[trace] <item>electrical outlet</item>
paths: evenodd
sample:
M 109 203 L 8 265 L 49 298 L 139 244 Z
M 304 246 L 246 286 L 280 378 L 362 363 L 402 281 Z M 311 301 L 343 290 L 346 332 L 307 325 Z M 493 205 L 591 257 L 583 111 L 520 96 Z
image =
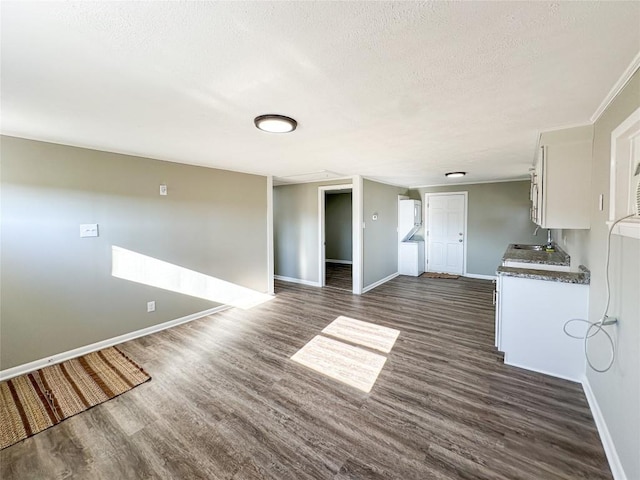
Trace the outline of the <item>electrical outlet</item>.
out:
M 90 237 L 97 237 L 99 236 L 98 229 L 98 224 L 80 224 L 80 236 L 81 238 Z
M 168 193 L 167 189 L 167 185 L 161 183 L 159 191 L 161 196 L 166 196 Z
M 154 312 L 156 308 L 155 301 L 151 301 L 147 302 L 147 312 Z

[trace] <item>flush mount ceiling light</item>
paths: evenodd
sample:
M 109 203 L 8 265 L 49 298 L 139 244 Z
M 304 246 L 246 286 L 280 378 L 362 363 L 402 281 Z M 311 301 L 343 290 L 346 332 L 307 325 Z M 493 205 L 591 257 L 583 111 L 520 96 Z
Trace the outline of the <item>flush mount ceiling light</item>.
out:
M 445 174 L 445 177 L 450 178 L 457 178 L 462 177 L 466 175 L 466 172 L 449 172 Z
M 288 133 L 294 131 L 297 126 L 296 120 L 286 116 L 274 114 L 260 115 L 254 119 L 254 123 L 257 128 L 263 131 L 271 133 Z

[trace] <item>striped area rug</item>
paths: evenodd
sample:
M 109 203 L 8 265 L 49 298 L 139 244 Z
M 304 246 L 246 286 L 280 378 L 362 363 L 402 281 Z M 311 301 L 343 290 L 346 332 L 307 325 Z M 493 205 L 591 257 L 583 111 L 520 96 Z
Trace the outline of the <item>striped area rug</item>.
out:
M 117 396 L 147 381 L 151 378 L 144 370 L 128 358 L 114 346 L 106 349 L 32 372 L 0 383 L 0 450 L 5 448 L 61 422 L 61 421 Z

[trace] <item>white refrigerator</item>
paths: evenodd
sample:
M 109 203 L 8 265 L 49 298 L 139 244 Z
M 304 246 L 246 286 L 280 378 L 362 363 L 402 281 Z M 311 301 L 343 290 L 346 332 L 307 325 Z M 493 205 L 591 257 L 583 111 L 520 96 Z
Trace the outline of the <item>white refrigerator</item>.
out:
M 398 207 L 398 238 L 399 242 L 398 257 L 398 270 L 399 274 L 404 275 L 419 276 L 424 272 L 425 258 L 424 240 L 418 234 L 422 224 L 422 214 L 421 201 L 409 199 L 400 199 Z

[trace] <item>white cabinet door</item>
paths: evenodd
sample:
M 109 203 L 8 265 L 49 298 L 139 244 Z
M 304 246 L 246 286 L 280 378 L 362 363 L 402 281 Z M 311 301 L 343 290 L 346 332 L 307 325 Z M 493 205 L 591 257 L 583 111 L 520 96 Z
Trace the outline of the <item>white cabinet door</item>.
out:
M 465 225 L 465 194 L 452 194 L 450 195 L 434 195 L 428 197 L 427 218 L 427 272 L 441 272 L 462 275 L 464 267 Z
M 578 318 L 588 319 L 588 285 L 574 284 L 505 276 L 500 276 L 499 295 L 499 349 L 505 353 L 505 364 L 519 367 L 578 382 L 583 379 L 585 371 L 584 342 L 565 335 L 563 327 L 567 320 Z M 580 323 L 572 327 L 571 331 L 577 336 L 585 333 L 584 324 Z
M 495 289 L 493 295 L 493 301 L 495 308 L 495 345 L 498 351 L 502 351 L 501 346 L 501 321 L 500 294 L 501 276 L 498 276 L 495 281 Z
M 591 125 L 541 133 L 540 146 L 532 175 L 531 196 L 531 216 L 534 223 L 544 228 L 581 229 L 590 228 L 590 204 L 592 141 L 593 130 Z

